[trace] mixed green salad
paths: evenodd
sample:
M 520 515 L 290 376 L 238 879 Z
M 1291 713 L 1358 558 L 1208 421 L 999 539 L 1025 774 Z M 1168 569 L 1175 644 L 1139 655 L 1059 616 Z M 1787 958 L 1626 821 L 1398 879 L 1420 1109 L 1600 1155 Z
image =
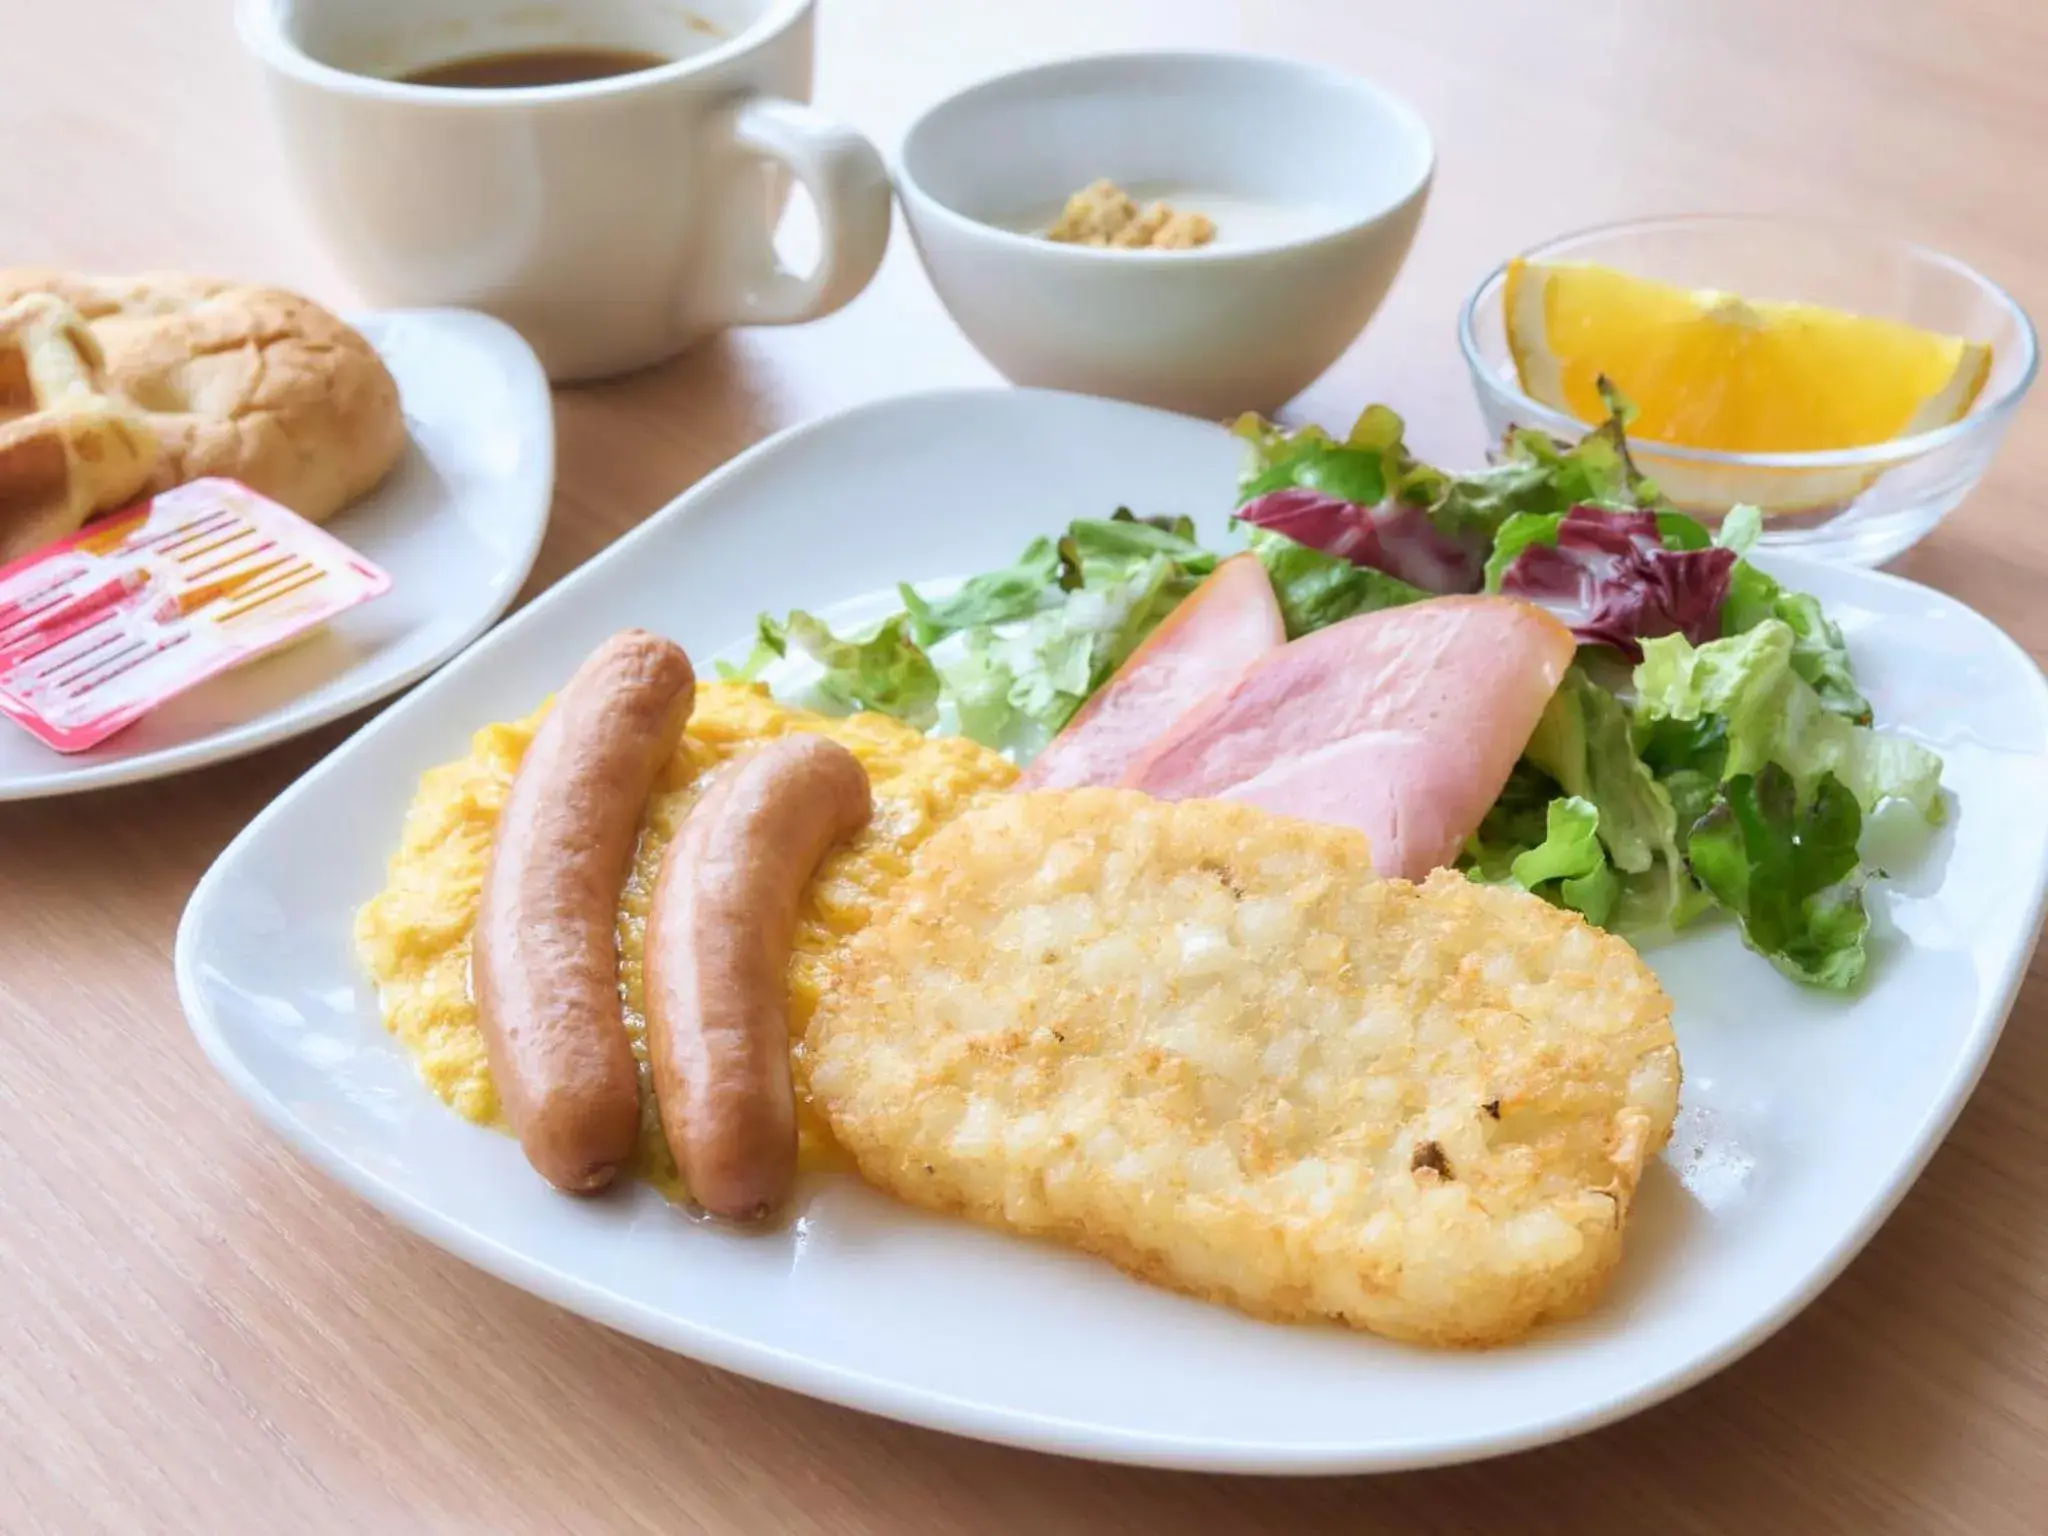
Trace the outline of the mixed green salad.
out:
M 1459 862 L 1473 879 L 1514 883 L 1631 937 L 1682 928 L 1716 909 L 1733 913 L 1748 944 L 1797 981 L 1837 991 L 1856 987 L 1868 964 L 1862 829 L 1881 802 L 1900 801 L 1926 826 L 1942 820 L 1939 758 L 1922 746 L 1875 732 L 1840 632 L 1812 597 L 1786 588 L 1744 557 L 1762 520 L 1740 508 L 1714 534 L 1667 502 L 1629 459 L 1623 403 L 1610 399 L 1610 420 L 1572 447 L 1530 430 L 1511 434 L 1497 465 L 1457 476 L 1419 462 L 1405 449 L 1401 419 L 1382 405 L 1368 408 L 1345 437 L 1246 418 L 1235 427 L 1251 449 L 1231 530 L 1263 563 L 1292 638 L 1361 614 L 1457 592 L 1503 592 L 1544 606 L 1572 629 L 1581 646 L 1514 771 Z M 1185 517 L 1140 517 L 1123 508 L 1030 543 L 1013 563 L 932 595 L 901 587 L 902 610 L 854 635 L 837 635 L 812 615 L 762 616 L 753 656 L 729 675 L 749 676 L 794 649 L 822 669 L 813 693 L 830 706 L 883 711 L 922 729 L 951 730 L 1022 757 L 1042 747 L 1220 561 Z

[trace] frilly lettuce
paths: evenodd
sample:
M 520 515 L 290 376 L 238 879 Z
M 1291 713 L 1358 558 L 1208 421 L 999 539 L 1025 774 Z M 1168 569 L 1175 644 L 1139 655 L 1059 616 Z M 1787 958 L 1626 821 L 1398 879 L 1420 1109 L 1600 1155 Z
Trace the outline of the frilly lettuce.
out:
M 1383 405 L 1368 407 L 1341 441 L 1313 425 L 1290 431 L 1255 416 L 1243 417 L 1233 429 L 1251 445 L 1250 462 L 1240 485 L 1241 516 L 1311 547 L 1439 593 L 1478 590 L 1489 550 L 1502 526 L 1516 516 L 1557 515 L 1580 503 L 1631 506 L 1655 489 L 1633 472 L 1617 423 L 1566 447 L 1537 432 L 1519 431 L 1507 436 L 1499 464 L 1456 477 L 1421 463 L 1406 449 L 1402 419 Z
M 823 669 L 813 688 L 822 702 L 847 710 L 873 710 L 891 715 L 923 730 L 937 723 L 941 681 L 927 654 L 912 639 L 908 614 L 895 615 L 859 638 L 840 638 L 812 614 L 795 610 L 780 624 L 764 613 L 757 621 L 756 647 L 742 668 L 722 670 L 727 677 L 750 679 L 772 660 L 784 657 L 793 646 Z
M 1307 487 L 1360 506 L 1373 506 L 1389 498 L 1425 504 L 1437 498 L 1448 477 L 1418 461 L 1405 449 L 1403 420 L 1387 406 L 1367 406 L 1341 441 L 1314 425 L 1291 430 L 1251 414 L 1241 417 L 1231 429 L 1250 445 L 1249 463 L 1240 483 L 1240 503 L 1286 487 Z
M 1283 618 L 1287 635 L 1291 639 L 1363 613 L 1423 600 L 1432 594 L 1381 571 L 1328 555 L 1269 530 L 1255 527 L 1248 532 L 1248 547 L 1258 556 L 1273 587 Z
M 1648 640 L 1634 676 L 1638 715 L 1646 721 L 1694 721 L 1712 715 L 1725 721 L 1726 755 L 1722 776 L 1753 775 L 1772 762 L 1788 771 L 1803 795 L 1810 795 L 1823 775 L 1835 776 L 1866 812 L 1891 796 L 1904 799 L 1929 821 L 1941 820 L 1939 757 L 1917 743 L 1879 734 L 1831 710 L 1792 664 L 1798 639 L 1790 626 L 1776 618 L 1764 620 L 1743 633 L 1696 647 L 1677 635 Z
M 880 711 L 923 730 L 942 724 L 992 747 L 1024 753 L 1043 745 L 1216 564 L 1217 557 L 1194 541 L 1192 523 L 1186 518 L 1140 519 L 1121 508 L 1113 518 L 1076 520 L 1060 537 L 1033 540 L 1010 565 L 972 577 L 948 594 L 927 598 L 908 585 L 898 588 L 905 609 L 856 635 L 839 636 L 813 615 L 799 611 L 779 622 L 763 614 L 748 662 L 725 675 L 750 678 L 794 648 L 821 670 L 809 691 L 814 702 L 831 709 Z
M 1787 589 L 1746 559 L 1735 566 L 1722 612 L 1722 636 L 1745 634 L 1770 618 L 1785 624 L 1793 633 L 1792 669 L 1813 688 L 1826 708 L 1859 725 L 1868 725 L 1873 717 L 1869 703 L 1855 683 L 1844 637 L 1813 596 Z
M 911 585 L 899 584 L 898 591 L 911 622 L 913 635 L 919 644 L 927 647 L 958 631 L 1011 621 L 1034 614 L 1047 601 L 1048 593 L 1080 584 L 1079 558 L 1063 539 L 1040 538 L 1032 541 L 1013 564 L 971 577 L 952 593 L 934 600 L 923 599 Z
M 1649 870 L 1659 856 L 1675 857 L 1675 815 L 1669 798 L 1633 749 L 1628 712 L 1615 696 L 1592 682 L 1580 668 L 1568 669 L 1524 751 L 1529 760 L 1558 783 L 1566 794 L 1583 799 L 1599 808 L 1602 840 L 1621 871 L 1635 875 Z
M 1665 788 L 1634 750 L 1629 712 L 1619 699 L 1575 667 L 1568 670 L 1525 749 L 1525 761 L 1555 783 L 1563 794 L 1591 805 L 1597 811 L 1597 833 L 1616 877 L 1614 898 L 1597 922 L 1629 932 L 1678 928 L 1694 919 L 1710 904 L 1686 871 L 1677 812 Z
M 945 667 L 942 677 L 958 711 L 962 731 L 987 745 L 1021 751 L 1034 750 L 1052 737 L 1181 600 L 1184 575 L 1172 561 L 1155 555 L 1126 581 L 1075 589 L 1060 606 L 1044 609 L 1012 632 L 978 629 L 968 633 L 959 659 Z
M 1526 761 L 1518 764 L 1501 795 L 1467 845 L 1461 864 L 1471 877 L 1491 883 L 1512 883 L 1557 905 L 1581 912 L 1590 921 L 1603 926 L 1610 924 L 1623 884 L 1598 836 L 1599 812 L 1588 800 L 1560 793 L 1560 786 Z
M 1184 595 L 1215 566 L 1216 556 L 1194 541 L 1192 521 L 1186 518 L 1140 519 L 1121 507 L 1112 518 L 1074 520 L 1062 537 L 1034 539 L 1011 565 L 971 577 L 947 596 L 927 599 L 906 583 L 898 587 L 918 645 L 929 647 L 958 632 L 1017 621 L 1062 603 L 1067 593 L 1125 583 L 1154 558 L 1166 558 L 1179 568 L 1173 585 Z
M 1590 802 L 1575 796 L 1552 798 L 1546 809 L 1544 841 L 1518 854 L 1510 864 L 1510 877 L 1525 889 L 1538 893 L 1555 880 L 1561 904 L 1582 913 L 1595 925 L 1607 923 L 1620 891 L 1620 882 L 1607 857 L 1598 834 L 1600 814 Z
M 1745 555 L 1762 535 L 1762 512 L 1757 506 L 1738 503 L 1725 514 L 1713 537 L 1714 545 L 1732 550 L 1739 555 Z
M 1682 830 L 1689 868 L 1704 888 L 1739 917 L 1746 942 L 1794 979 L 1840 991 L 1855 986 L 1865 973 L 1868 926 L 1858 845 L 1865 815 L 1887 800 L 1902 799 L 1931 824 L 1942 819 L 1939 757 L 1917 743 L 1879 734 L 1831 706 L 1798 669 L 1800 637 L 1780 618 L 1762 618 L 1742 633 L 1695 647 L 1678 635 L 1647 641 L 1634 677 L 1640 752 L 1688 819 Z
M 1738 916 L 1746 942 L 1793 979 L 1835 990 L 1854 988 L 1865 972 L 1869 919 L 1862 900 L 1858 847 L 1862 819 L 1856 797 L 1830 773 L 1822 773 L 1810 795 L 1802 796 L 1791 774 L 1774 762 L 1754 774 L 1740 773 L 1727 782 L 1722 800 L 1691 830 L 1690 855 L 1693 870 L 1714 897 Z

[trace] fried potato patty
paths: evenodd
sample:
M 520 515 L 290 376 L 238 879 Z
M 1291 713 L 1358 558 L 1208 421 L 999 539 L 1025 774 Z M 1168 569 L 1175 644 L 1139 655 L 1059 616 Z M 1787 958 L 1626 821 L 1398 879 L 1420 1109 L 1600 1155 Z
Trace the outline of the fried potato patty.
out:
M 1421 884 L 1375 879 L 1362 835 L 1216 800 L 1166 804 L 1126 790 L 1014 794 L 963 815 L 926 843 L 874 922 L 840 954 L 809 1028 L 798 1070 L 808 1092 L 867 1179 L 917 1204 L 1072 1243 L 1145 1278 L 1275 1319 L 1327 1318 L 1401 1339 L 1461 1347 L 1499 1343 L 1588 1306 L 1617 1261 L 1638 1178 L 1671 1129 L 1681 1076 L 1667 996 L 1629 945 L 1532 896 L 1440 871 Z

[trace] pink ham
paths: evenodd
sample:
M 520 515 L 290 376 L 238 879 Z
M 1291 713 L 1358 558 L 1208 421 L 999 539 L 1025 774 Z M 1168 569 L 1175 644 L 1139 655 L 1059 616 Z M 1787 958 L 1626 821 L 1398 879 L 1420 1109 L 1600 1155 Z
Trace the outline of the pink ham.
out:
M 1142 753 L 1192 707 L 1242 673 L 1252 663 L 1284 647 L 1284 625 L 1271 585 L 1257 557 L 1247 553 L 1227 558 L 1152 633 L 1080 710 L 1019 778 L 1018 789 L 1042 789 L 1116 785 Z
M 1272 653 L 1188 712 L 1134 764 L 1122 783 L 1168 800 L 1226 797 L 1313 821 L 1357 827 L 1371 840 L 1375 867 L 1381 874 L 1415 879 L 1452 860 L 1497 797 L 1571 659 L 1576 641 L 1560 622 L 1532 605 L 1500 596 L 1444 597 L 1357 617 L 1310 634 Z

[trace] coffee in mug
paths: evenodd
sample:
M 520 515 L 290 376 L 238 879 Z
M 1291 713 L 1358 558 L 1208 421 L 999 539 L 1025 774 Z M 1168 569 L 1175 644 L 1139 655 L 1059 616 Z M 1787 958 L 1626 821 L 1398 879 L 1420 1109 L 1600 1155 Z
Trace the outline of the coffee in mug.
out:
M 641 72 L 671 62 L 666 56 L 629 49 L 565 48 L 523 50 L 468 56 L 418 69 L 400 78 L 404 84 L 468 89 L 503 89 L 568 84 Z
M 305 201 L 341 267 L 371 303 L 389 306 L 463 305 L 495 314 L 523 332 L 555 381 L 591 378 L 652 364 L 727 326 L 798 323 L 837 310 L 869 282 L 887 245 L 891 210 L 887 172 L 869 140 L 811 109 L 814 0 L 584 0 L 551 6 L 528 0 L 239 0 L 239 33 L 264 70 L 274 117 Z M 817 208 L 820 252 L 812 271 L 790 271 L 776 254 L 772 236 L 793 179 L 803 184 Z

